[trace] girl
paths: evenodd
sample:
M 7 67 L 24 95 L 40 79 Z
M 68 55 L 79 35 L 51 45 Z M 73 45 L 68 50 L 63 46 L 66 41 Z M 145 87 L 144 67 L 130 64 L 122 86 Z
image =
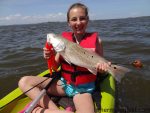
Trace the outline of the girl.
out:
M 96 79 L 96 76 L 91 73 L 86 69 L 78 66 L 68 64 L 61 56 L 57 53 L 55 57 L 55 61 L 58 65 L 58 67 L 61 63 L 62 72 L 61 73 L 61 78 L 54 83 L 49 88 L 47 92 L 50 94 L 58 96 L 63 96 L 67 95 L 68 96 L 73 97 L 73 101 L 76 109 L 76 113 L 94 113 L 94 107 L 92 98 L 91 94 L 93 91 L 95 87 L 94 83 Z M 69 9 L 67 13 L 67 20 L 68 24 L 72 30 L 72 32 L 63 32 L 62 35 L 63 37 L 80 45 L 81 46 L 97 53 L 101 56 L 103 56 L 103 51 L 101 41 L 97 33 L 87 33 L 86 30 L 89 20 L 88 11 L 87 7 L 83 4 L 79 3 L 74 3 Z M 33 113 L 73 113 L 72 111 L 60 110 L 59 109 L 48 96 L 48 95 L 43 96 L 40 101 L 38 106 L 31 112 Z M 38 83 L 46 79 L 45 77 L 31 76 L 24 76 L 19 82 L 19 88 L 24 92 L 29 89 L 33 87 Z M 36 97 L 40 92 L 51 80 L 51 78 L 49 78 L 49 79 L 27 93 L 27 94 L 31 99 L 35 99 Z M 98 72 L 103 73 L 107 71 L 107 67 L 111 64 L 103 64 L 97 63 L 96 68 Z M 51 57 L 51 53 L 47 48 L 43 48 L 44 57 L 45 59 L 49 59 Z

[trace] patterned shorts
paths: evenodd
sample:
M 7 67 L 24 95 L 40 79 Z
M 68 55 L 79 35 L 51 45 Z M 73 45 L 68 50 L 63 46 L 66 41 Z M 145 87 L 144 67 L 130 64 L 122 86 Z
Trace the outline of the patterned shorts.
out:
M 77 94 L 80 93 L 92 93 L 95 88 L 95 83 L 94 82 L 83 84 L 81 84 L 76 86 L 72 84 L 67 84 L 66 80 L 62 77 L 60 78 L 62 79 L 60 79 L 62 83 L 62 85 L 64 89 L 67 96 L 72 97 Z

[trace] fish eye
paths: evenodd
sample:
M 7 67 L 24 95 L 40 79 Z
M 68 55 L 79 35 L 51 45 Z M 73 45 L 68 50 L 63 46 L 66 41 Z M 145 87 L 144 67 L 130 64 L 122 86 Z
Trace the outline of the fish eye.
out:
M 117 69 L 117 67 L 114 67 L 114 69 Z

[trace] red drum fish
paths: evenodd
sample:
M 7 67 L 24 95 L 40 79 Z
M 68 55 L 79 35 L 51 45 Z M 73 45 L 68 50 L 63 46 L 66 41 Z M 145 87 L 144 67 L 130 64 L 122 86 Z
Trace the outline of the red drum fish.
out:
M 80 45 L 70 41 L 62 37 L 62 36 L 51 33 L 47 35 L 47 42 L 53 46 L 54 50 L 62 56 L 68 63 L 76 65 L 82 67 L 86 68 L 92 73 L 95 75 L 97 74 L 96 64 L 99 63 L 108 63 L 109 61 L 102 57 L 97 54 L 98 53 L 93 52 L 81 47 Z M 131 70 L 127 68 L 122 66 L 116 65 L 111 64 L 108 68 L 108 73 L 110 73 L 119 83 L 123 77 L 126 73 L 130 71 Z

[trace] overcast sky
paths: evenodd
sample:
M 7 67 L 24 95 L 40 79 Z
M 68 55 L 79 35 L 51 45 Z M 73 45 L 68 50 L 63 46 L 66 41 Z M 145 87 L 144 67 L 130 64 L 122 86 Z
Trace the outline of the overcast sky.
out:
M 66 13 L 70 5 L 76 2 L 80 2 L 83 3 L 88 6 L 89 10 L 90 19 L 92 20 L 99 19 L 107 19 L 124 18 L 133 17 L 146 16 L 150 16 L 150 0 L 0 0 L 0 25 L 4 25 L 21 24 L 25 24 L 36 23 L 45 22 L 62 21 L 66 21 Z

